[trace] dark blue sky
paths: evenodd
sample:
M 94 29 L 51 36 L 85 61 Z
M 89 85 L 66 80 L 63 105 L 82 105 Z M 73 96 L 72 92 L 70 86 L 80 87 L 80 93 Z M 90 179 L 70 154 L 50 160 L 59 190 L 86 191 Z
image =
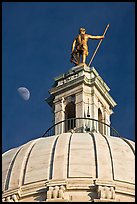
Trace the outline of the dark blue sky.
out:
M 28 141 L 41 136 L 52 124 L 51 120 L 52 116 L 50 106 L 43 100 L 49 96 L 48 91 L 51 87 L 54 81 L 54 77 L 58 76 L 68 71 L 74 65 L 70 63 L 71 44 L 74 38 L 78 33 L 79 27 L 85 27 L 88 34 L 97 35 L 102 35 L 107 24 L 110 23 L 110 27 L 101 45 L 97 54 L 94 59 L 92 64 L 109 87 L 111 95 L 117 104 L 111 117 L 112 126 L 124 137 L 133 140 L 135 139 L 135 2 L 85 2 L 50 2 L 52 3 L 44 2 L 22 2 L 3 2 L 2 5 L 2 110 L 2 146 L 3 152 L 23 144 Z M 26 101 L 21 98 L 17 91 L 20 86 L 25 86 L 30 90 L 31 94 L 30 100 Z M 88 64 L 99 41 L 89 40 L 89 55 L 87 59 Z

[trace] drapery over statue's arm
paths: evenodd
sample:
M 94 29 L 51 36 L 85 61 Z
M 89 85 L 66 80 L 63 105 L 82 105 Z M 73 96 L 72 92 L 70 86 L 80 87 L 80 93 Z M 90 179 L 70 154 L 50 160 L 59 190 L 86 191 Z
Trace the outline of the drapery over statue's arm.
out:
M 75 48 L 76 44 L 76 40 L 75 38 L 72 44 L 71 51 L 73 52 Z

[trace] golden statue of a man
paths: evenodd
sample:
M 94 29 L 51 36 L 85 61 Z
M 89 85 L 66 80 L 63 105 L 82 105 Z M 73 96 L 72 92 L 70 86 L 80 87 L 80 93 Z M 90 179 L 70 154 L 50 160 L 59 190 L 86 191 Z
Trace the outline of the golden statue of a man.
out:
M 104 38 L 103 34 L 102 36 L 94 36 L 87 34 L 86 35 L 86 31 L 85 28 L 80 28 L 79 30 L 79 34 L 74 40 L 72 44 L 72 47 L 71 52 L 72 50 L 71 57 L 71 62 L 75 64 L 76 65 L 78 65 L 80 62 L 80 55 L 81 57 L 82 55 L 82 60 L 81 62 L 83 63 L 85 63 L 86 59 L 86 58 L 88 55 L 88 47 L 87 42 L 88 44 L 88 39 L 92 39 L 99 40 Z

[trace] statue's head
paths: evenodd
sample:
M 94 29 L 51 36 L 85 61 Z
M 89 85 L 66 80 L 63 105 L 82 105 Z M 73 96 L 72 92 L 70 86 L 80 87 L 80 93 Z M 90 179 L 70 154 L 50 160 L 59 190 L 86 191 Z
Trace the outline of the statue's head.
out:
M 83 35 L 86 31 L 86 29 L 84 28 L 80 28 L 79 31 L 80 35 L 82 33 Z

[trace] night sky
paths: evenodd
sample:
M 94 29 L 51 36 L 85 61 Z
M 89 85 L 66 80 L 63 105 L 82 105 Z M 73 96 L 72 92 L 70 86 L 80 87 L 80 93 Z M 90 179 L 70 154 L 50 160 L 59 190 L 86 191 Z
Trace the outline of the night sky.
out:
M 92 65 L 97 71 L 106 83 L 110 89 L 110 94 L 117 104 L 111 117 L 111 125 L 119 132 L 121 136 L 135 141 L 135 3 L 133 2 L 58 2 L 21 2 L 3 2 L 2 5 L 2 151 L 4 152 L 10 149 L 21 145 L 31 140 L 42 136 L 46 130 L 52 125 L 52 116 L 51 109 L 45 100 L 49 95 L 48 91 L 54 83 L 54 78 L 66 72 L 75 65 L 70 63 L 71 45 L 73 40 L 77 35 L 80 27 L 86 28 L 86 33 L 94 35 L 102 35 L 109 22 L 110 26 L 96 56 L 93 61 Z M 27 101 L 22 99 L 17 90 L 22 85 L 30 90 L 30 99 Z M 88 64 L 99 41 L 93 40 L 89 40 L 89 54 L 87 60 Z

